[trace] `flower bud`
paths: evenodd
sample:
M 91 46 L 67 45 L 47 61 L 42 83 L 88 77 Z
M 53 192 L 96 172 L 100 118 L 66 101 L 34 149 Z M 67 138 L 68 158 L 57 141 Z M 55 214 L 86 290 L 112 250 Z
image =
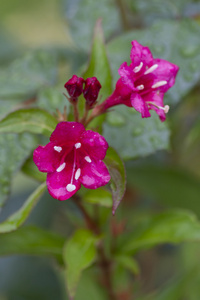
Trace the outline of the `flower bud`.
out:
M 101 89 L 101 85 L 97 78 L 95 77 L 90 77 L 92 78 L 87 78 L 85 81 L 85 87 L 83 91 L 84 98 L 86 99 L 86 103 L 91 107 L 94 104 L 98 97 L 99 91 Z
M 72 100 L 76 100 L 77 98 L 77 97 L 81 95 L 83 91 L 83 87 L 84 79 L 75 75 L 73 75 L 72 78 L 67 81 L 64 86 L 67 90 L 69 95 L 72 99 Z

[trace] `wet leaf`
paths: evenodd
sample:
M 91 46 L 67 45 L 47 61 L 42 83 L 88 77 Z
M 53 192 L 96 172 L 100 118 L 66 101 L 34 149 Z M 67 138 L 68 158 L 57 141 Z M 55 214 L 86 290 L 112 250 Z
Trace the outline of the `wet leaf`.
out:
M 109 147 L 106 155 L 105 162 L 108 168 L 111 178 L 110 183 L 111 191 L 112 189 L 113 206 L 112 211 L 114 215 L 116 213 L 115 212 L 120 203 L 123 198 L 125 192 L 126 186 L 126 175 L 124 165 L 121 159 L 117 153 L 113 148 Z
M 31 108 L 29 109 L 22 109 L 12 112 L 5 117 L 5 118 L 0 121 L 0 133 L 10 133 L 8 132 L 17 133 L 28 132 L 47 135 L 48 136 L 50 136 L 52 132 L 55 128 L 57 124 L 57 120 L 50 114 L 47 111 L 36 108 Z

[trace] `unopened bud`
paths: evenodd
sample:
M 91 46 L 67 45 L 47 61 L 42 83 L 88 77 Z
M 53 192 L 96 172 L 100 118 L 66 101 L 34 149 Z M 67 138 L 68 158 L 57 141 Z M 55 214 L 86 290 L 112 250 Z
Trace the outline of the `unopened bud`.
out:
M 85 87 L 83 91 L 84 98 L 86 99 L 86 103 L 91 107 L 95 102 L 97 100 L 99 93 L 100 88 L 101 90 L 101 85 L 97 78 L 95 77 L 90 77 L 92 78 L 87 78 L 85 81 Z
M 75 75 L 73 75 L 72 78 L 67 81 L 64 86 L 67 90 L 69 95 L 70 96 L 72 100 L 76 100 L 78 96 L 80 96 L 81 95 L 83 91 L 83 87 L 84 79 Z

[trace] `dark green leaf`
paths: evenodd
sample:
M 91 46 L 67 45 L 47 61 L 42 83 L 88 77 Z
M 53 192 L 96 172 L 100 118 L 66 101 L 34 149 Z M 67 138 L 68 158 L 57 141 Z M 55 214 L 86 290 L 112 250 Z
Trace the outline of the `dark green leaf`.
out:
M 109 147 L 106 155 L 105 162 L 108 168 L 111 178 L 110 184 L 112 192 L 113 202 L 113 206 L 112 211 L 114 215 L 116 213 L 115 212 L 120 203 L 123 198 L 125 192 L 126 186 L 126 175 L 124 165 L 121 159 L 117 153 L 113 148 Z
M 55 128 L 57 124 L 57 120 L 50 114 L 47 111 L 36 108 L 32 108 L 28 109 L 21 109 L 13 112 L 8 115 L 3 119 L 0 122 L 0 133 L 6 133 L 10 132 L 15 133 L 29 132 L 33 133 L 42 134 L 49 136 Z
M 88 190 L 84 193 L 83 197 L 83 201 L 93 204 L 97 204 L 101 206 L 110 207 L 112 206 L 112 197 L 111 193 L 107 190 L 103 188 L 99 188 L 96 190 Z
M 194 214 L 188 211 L 175 210 L 173 211 L 169 211 L 153 215 L 146 216 L 138 223 L 136 228 L 134 228 L 134 233 L 132 233 L 122 242 L 121 246 L 120 253 L 133 253 L 141 249 L 149 248 L 158 244 L 165 243 L 178 243 L 190 241 L 200 241 L 200 223 Z
M 7 219 L 2 223 L 0 223 L 0 233 L 4 233 L 16 230 L 19 227 L 25 222 L 32 210 L 34 208 L 43 192 L 45 191 L 46 187 L 46 182 L 42 184 L 28 197 L 28 198 L 20 209 L 13 214 Z
M 199 179 L 195 177 L 187 171 L 179 169 L 176 167 L 158 166 L 154 165 L 146 166 L 138 166 L 134 165 L 130 173 L 127 169 L 128 174 L 127 178 L 130 181 L 132 185 L 136 187 L 147 195 L 155 197 L 157 201 L 161 202 L 168 206 L 175 207 L 179 207 L 189 209 L 194 211 L 199 217 L 200 215 L 199 197 L 200 193 L 200 183 Z
M 175 86 L 165 95 L 165 103 L 169 103 L 173 104 L 179 101 L 196 85 L 199 80 L 200 74 L 200 70 L 198 66 L 200 63 L 200 42 L 199 38 L 200 32 L 200 26 L 194 21 L 190 19 L 180 21 L 171 21 L 173 20 L 156 22 L 156 24 L 151 27 L 146 29 L 130 31 L 126 34 L 122 35 L 109 43 L 107 48 L 115 81 L 119 78 L 118 72 L 119 66 L 125 61 L 130 62 L 129 58 L 131 47 L 131 41 L 135 39 L 140 43 L 149 47 L 155 57 L 157 57 L 168 60 L 173 63 L 174 63 L 180 67 Z
M 46 173 L 40 172 L 33 161 L 33 156 L 31 155 L 26 161 L 22 167 L 21 169 L 24 173 L 32 178 L 33 178 L 40 182 L 44 182 L 46 179 Z
M 64 260 L 66 267 L 66 277 L 67 285 L 70 297 L 73 299 L 75 295 L 79 279 L 83 270 L 89 267 L 93 262 L 96 256 L 96 249 L 95 247 L 96 237 L 94 237 L 90 231 L 81 229 L 75 233 L 71 239 L 66 242 L 64 249 Z
M 15 134 L 1 134 L 0 137 L 0 206 L 2 206 L 8 196 L 12 177 L 14 173 L 18 170 L 30 154 L 30 153 L 34 148 L 37 142 L 35 137 L 27 133 L 17 135 Z
M 118 255 L 114 257 L 116 262 L 118 263 L 124 268 L 128 270 L 134 274 L 138 275 L 139 273 L 139 266 L 137 262 L 132 256 L 128 255 Z
M 119 13 L 114 1 L 100 0 L 102 1 L 84 0 L 65 0 L 66 6 L 66 15 L 70 30 L 71 30 L 72 36 L 75 42 L 79 48 L 83 49 L 88 52 L 91 42 L 92 38 L 92 30 L 94 27 L 97 19 L 101 18 L 106 35 L 106 39 L 107 38 L 119 30 L 121 26 L 120 27 Z
M 27 54 L 23 59 L 18 59 L 11 64 L 8 68 L 0 72 L 0 96 L 5 97 L 12 97 L 27 96 L 34 93 L 44 86 L 52 84 L 54 82 L 56 75 L 56 64 L 55 57 L 51 54 L 46 51 L 39 51 Z
M 38 94 L 37 105 L 41 108 L 47 110 L 52 114 L 56 112 L 56 109 L 59 109 L 61 113 L 62 111 L 63 113 L 64 106 L 68 106 L 67 107 L 69 111 L 69 103 L 63 94 L 64 91 L 64 86 L 63 88 L 63 89 L 59 89 L 55 87 L 49 87 L 41 90 Z M 63 82 L 63 87 L 64 85 L 64 83 Z
M 185 5 L 192 1 L 184 0 L 176 0 L 176 3 L 172 0 L 164 1 L 166 0 L 158 0 L 160 1 L 154 0 L 149 1 L 143 0 L 137 0 L 133 1 L 131 0 L 127 0 L 127 1 L 129 5 L 128 7 L 134 12 L 135 12 L 135 17 L 141 18 L 140 19 L 140 23 L 142 22 L 141 21 L 146 24 L 152 23 L 159 20 L 164 18 L 167 19 L 180 18 L 188 14 L 188 6 Z
M 162 123 L 159 119 L 157 115 L 153 112 L 151 118 L 142 119 L 140 113 L 136 112 L 133 108 L 129 108 L 124 106 L 120 106 L 114 109 L 116 110 L 107 114 L 107 121 L 104 125 L 104 135 L 109 144 L 113 147 L 119 152 L 123 159 L 127 160 L 133 158 L 149 155 L 157 150 L 163 149 L 167 149 L 169 146 L 169 131 L 166 125 L 166 123 Z
M 27 226 L 19 229 L 13 232 L 7 233 L 0 235 L 0 254 L 1 256 L 17 254 L 41 255 L 48 255 L 53 256 L 59 259 L 63 258 L 62 257 L 62 250 L 65 240 L 57 234 L 49 232 L 39 228 L 31 226 Z

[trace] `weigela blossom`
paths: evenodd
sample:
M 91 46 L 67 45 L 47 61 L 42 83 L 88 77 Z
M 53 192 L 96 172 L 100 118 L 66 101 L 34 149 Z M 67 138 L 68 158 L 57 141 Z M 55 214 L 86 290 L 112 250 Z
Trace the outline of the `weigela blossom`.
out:
M 105 110 L 115 105 L 124 104 L 130 107 L 133 107 L 140 112 L 143 118 L 151 117 L 149 110 L 154 109 L 163 122 L 166 118 L 165 114 L 169 111 L 169 106 L 163 104 L 164 93 L 174 85 L 176 76 L 179 69 L 179 67 L 163 59 L 154 59 L 148 47 L 143 46 L 134 40 L 132 43 L 132 47 L 130 55 L 131 61 L 129 67 L 125 61 L 119 68 L 120 79 L 116 82 L 116 88 L 113 93 L 102 105 L 101 109 Z
M 65 83 L 64 87 L 67 89 L 68 93 L 72 100 L 75 100 L 82 94 L 83 90 L 84 79 L 75 75 L 73 75 L 72 78 L 71 78 Z
M 96 101 L 98 97 L 100 89 L 101 89 L 101 85 L 97 78 L 95 77 L 90 77 L 85 80 L 85 86 L 83 92 L 84 98 L 86 99 L 86 103 L 87 103 L 89 107 L 92 107 Z
M 104 159 L 108 147 L 108 143 L 103 136 L 96 132 L 89 130 L 86 131 L 83 125 L 77 122 L 60 122 L 51 135 L 49 143 L 45 146 L 40 146 L 34 150 L 33 159 L 40 172 L 47 172 L 47 187 L 50 194 L 55 198 L 59 200 L 65 200 L 69 198 L 80 189 L 81 184 L 85 187 L 91 189 L 95 189 L 108 183 L 110 179 L 110 176 L 106 166 L 102 160 Z

